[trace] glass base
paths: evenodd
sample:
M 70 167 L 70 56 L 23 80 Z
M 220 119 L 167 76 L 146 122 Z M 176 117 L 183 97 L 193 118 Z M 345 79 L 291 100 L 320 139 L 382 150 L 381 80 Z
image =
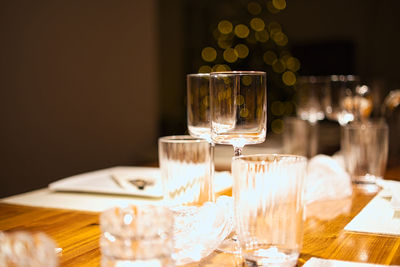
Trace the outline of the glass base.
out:
M 275 247 L 270 247 L 268 248 L 259 248 L 254 250 L 244 251 L 243 253 L 247 266 L 254 267 L 262 266 L 269 267 L 292 267 L 296 266 L 299 255 L 299 253 L 295 251 L 289 250 L 282 250 Z
M 220 245 L 218 246 L 216 250 L 220 252 L 232 254 L 240 254 L 240 249 L 236 234 L 235 233 L 231 233 L 226 239 L 222 241 Z
M 368 174 L 366 175 L 362 175 L 358 176 L 354 175 L 352 177 L 352 182 L 355 187 L 365 193 L 373 194 L 378 192 L 381 188 L 376 182 L 378 180 L 383 178 L 372 175 Z

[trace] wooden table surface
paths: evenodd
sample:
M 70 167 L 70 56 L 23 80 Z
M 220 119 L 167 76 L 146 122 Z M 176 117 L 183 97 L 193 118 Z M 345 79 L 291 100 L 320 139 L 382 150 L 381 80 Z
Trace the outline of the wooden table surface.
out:
M 305 226 L 303 247 L 298 264 L 300 266 L 311 257 L 318 257 L 322 258 L 374 263 L 389 265 L 400 265 L 400 236 L 356 233 L 344 231 L 345 225 L 349 223 L 374 196 L 365 194 L 356 189 L 350 198 L 340 200 L 319 202 L 307 207 L 307 212 L 314 215 L 307 218 Z M 99 266 L 101 257 L 99 246 L 100 231 L 99 226 L 98 213 L 33 207 L 6 204 L 2 203 L 0 207 L 0 230 L 15 230 L 42 231 L 52 237 L 63 250 L 59 258 L 62 266 Z M 191 264 L 186 266 L 242 266 L 242 260 L 238 257 L 222 253 L 215 252 L 198 263 Z M 385 178 L 400 180 L 400 165 L 388 170 Z

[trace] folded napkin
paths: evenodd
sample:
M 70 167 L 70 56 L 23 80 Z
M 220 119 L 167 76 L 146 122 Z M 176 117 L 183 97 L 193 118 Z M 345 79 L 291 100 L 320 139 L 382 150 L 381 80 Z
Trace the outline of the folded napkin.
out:
M 325 155 L 318 155 L 309 160 L 308 167 L 308 172 L 305 183 L 305 197 L 306 203 L 310 203 L 316 201 L 338 199 L 346 198 L 352 194 L 352 185 L 350 177 L 341 163 L 342 158 L 338 156 L 332 157 Z
M 346 225 L 344 229 L 348 231 L 381 234 L 396 235 L 400 235 L 400 213 L 399 204 L 400 182 L 396 181 L 382 180 L 377 180 L 377 184 L 383 188 L 361 211 L 356 217 L 354 217 L 350 223 Z
M 390 198 L 390 203 L 392 207 L 395 211 L 400 211 L 400 183 L 396 181 L 384 180 L 377 180 L 377 184 L 381 187 L 382 187 L 381 196 L 388 198 Z
M 344 261 L 334 260 L 315 258 L 313 257 L 308 260 L 303 266 L 304 267 L 376 267 L 387 266 L 385 265 L 371 264 L 367 263 L 363 263 Z M 392 266 L 395 267 L 399 267 L 397 264 L 396 266 Z

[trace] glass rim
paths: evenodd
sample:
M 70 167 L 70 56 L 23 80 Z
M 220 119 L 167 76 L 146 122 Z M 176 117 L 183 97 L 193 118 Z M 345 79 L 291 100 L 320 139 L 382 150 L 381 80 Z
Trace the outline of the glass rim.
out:
M 272 153 L 270 154 L 253 154 L 236 156 L 232 158 L 232 162 L 243 162 L 251 164 L 262 164 L 262 165 L 274 163 L 283 163 L 281 162 L 290 163 L 300 163 L 302 162 L 307 163 L 307 158 L 304 156 L 297 155 L 291 154 L 278 154 Z
M 334 74 L 327 77 L 330 77 L 330 81 L 335 82 L 361 82 L 360 76 L 351 74 L 350 75 L 338 74 Z
M 186 77 L 209 77 L 210 75 L 210 73 L 191 73 L 186 75 L 188 76 Z
M 378 128 L 384 129 L 388 129 L 388 126 L 386 122 L 383 118 L 378 118 L 380 119 L 372 119 L 364 121 L 353 121 L 345 125 L 344 124 L 344 128 L 353 130 L 354 129 L 375 128 L 380 129 Z
M 211 72 L 210 74 L 211 76 L 220 75 L 229 75 L 233 76 L 248 75 L 255 75 L 253 76 L 260 75 L 265 76 L 266 74 L 266 72 L 264 71 L 221 71 L 219 72 Z
M 207 143 L 208 145 L 208 141 L 205 139 L 197 138 L 190 135 L 170 135 L 172 136 L 167 136 L 159 137 L 159 142 L 166 143 Z

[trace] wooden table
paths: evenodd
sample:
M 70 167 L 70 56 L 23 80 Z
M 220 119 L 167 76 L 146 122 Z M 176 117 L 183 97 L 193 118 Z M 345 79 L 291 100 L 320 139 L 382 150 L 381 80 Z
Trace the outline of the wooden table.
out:
M 304 242 L 299 261 L 299 266 L 303 265 L 309 258 L 314 257 L 391 265 L 400 265 L 400 236 L 394 236 L 345 232 L 343 228 L 375 195 L 368 195 L 356 190 L 350 198 L 341 200 L 319 202 L 308 206 L 308 211 L 321 216 L 308 217 L 305 225 Z M 98 217 L 99 213 L 21 206 L 2 203 L 0 207 L 0 230 L 16 230 L 43 231 L 53 238 L 63 250 L 60 260 L 61 266 L 99 266 L 101 255 L 99 247 L 99 239 L 100 233 Z M 194 263 L 187 266 L 242 266 L 242 260 L 238 257 L 222 253 L 215 252 L 198 263 Z M 400 180 L 400 165 L 387 171 L 386 178 Z

